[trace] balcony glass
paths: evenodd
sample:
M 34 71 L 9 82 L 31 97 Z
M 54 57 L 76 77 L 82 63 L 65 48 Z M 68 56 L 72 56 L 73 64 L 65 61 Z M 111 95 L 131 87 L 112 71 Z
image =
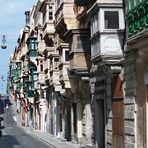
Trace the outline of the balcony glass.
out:
M 105 29 L 119 29 L 119 12 L 117 11 L 106 11 L 104 12 L 105 22 Z
M 49 20 L 53 20 L 53 12 L 49 12 Z
M 29 50 L 28 54 L 30 58 L 31 57 L 36 57 L 37 55 L 37 50 Z
M 98 37 L 96 37 L 92 39 L 91 46 L 91 53 L 92 57 L 93 57 L 98 54 L 100 53 L 100 38 Z
M 69 61 L 69 51 L 65 51 L 65 61 Z
M 99 31 L 99 11 L 93 15 L 91 21 L 91 36 L 92 36 Z

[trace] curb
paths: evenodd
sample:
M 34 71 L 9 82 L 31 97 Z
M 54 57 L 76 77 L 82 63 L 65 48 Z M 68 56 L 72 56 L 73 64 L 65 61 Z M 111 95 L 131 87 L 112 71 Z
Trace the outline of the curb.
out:
M 29 130 L 23 127 L 17 122 L 17 119 L 14 115 L 13 118 L 19 128 L 20 128 L 25 132 L 30 135 L 31 135 L 36 138 L 45 143 L 51 147 L 53 148 L 57 148 L 57 147 L 48 142 L 42 138 L 38 136 Z
M 26 129 L 21 127 L 21 129 L 22 129 L 27 133 L 31 135 L 36 138 L 45 143 L 51 147 L 53 148 L 57 148 L 57 147 L 48 142 L 42 138 L 38 136 L 32 132 L 27 130 Z

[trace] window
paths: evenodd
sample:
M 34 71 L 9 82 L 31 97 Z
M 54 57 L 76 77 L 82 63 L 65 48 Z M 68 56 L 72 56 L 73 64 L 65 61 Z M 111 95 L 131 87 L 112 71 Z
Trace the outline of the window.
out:
M 105 29 L 119 29 L 119 12 L 117 11 L 106 11 L 104 12 L 105 22 Z
M 60 4 L 60 0 L 57 0 L 57 6 L 61 5 Z
M 49 6 L 49 8 L 51 11 L 53 7 L 51 6 Z
M 60 58 L 54 58 L 54 69 L 58 69 L 59 59 Z
M 60 0 L 56 0 L 56 8 L 58 9 L 60 7 L 61 1 Z
M 69 51 L 65 51 L 65 61 L 69 61 Z
M 37 50 L 29 50 L 28 54 L 30 58 L 31 57 L 35 57 L 39 54 L 37 54 Z
M 99 31 L 99 12 L 94 15 L 93 16 L 91 22 L 91 35 L 92 35 Z
M 45 61 L 46 59 L 47 61 L 48 55 L 49 54 L 44 54 Z
M 36 40 L 31 40 L 30 43 L 30 47 L 29 45 L 30 49 L 28 50 L 36 50 L 37 49 L 37 45 Z
M 53 6 L 49 6 L 49 15 L 48 13 L 49 17 L 49 20 L 53 20 Z
M 97 37 L 93 38 L 93 40 L 91 42 L 91 48 L 92 56 L 94 56 L 100 53 L 100 38 L 98 37 Z
M 87 36 L 84 36 L 80 35 L 82 36 L 77 36 L 77 49 L 83 49 L 87 50 L 89 45 L 89 40 Z
M 49 14 L 49 20 L 53 20 L 53 12 L 50 11 Z
M 43 72 L 43 61 L 40 61 L 40 71 Z
M 40 67 L 40 71 L 43 72 L 43 65 L 41 63 Z

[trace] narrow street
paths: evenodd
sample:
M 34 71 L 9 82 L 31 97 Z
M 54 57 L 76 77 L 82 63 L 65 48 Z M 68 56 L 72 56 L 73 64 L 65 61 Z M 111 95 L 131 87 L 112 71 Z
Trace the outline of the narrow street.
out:
M 8 110 L 7 109 L 3 115 L 4 119 L 4 121 L 2 121 L 2 125 L 6 127 L 3 129 L 3 133 L 1 138 L 0 136 L 0 148 L 51 148 L 51 147 L 39 140 L 23 131 L 20 127 L 17 126 L 15 121 L 13 119 L 13 115 L 10 108 Z

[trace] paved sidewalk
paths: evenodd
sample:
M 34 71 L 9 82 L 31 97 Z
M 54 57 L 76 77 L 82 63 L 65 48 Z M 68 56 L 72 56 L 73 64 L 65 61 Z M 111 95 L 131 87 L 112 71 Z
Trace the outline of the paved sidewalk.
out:
M 44 133 L 40 131 L 32 129 L 28 127 L 29 128 L 23 127 L 24 130 L 28 133 L 34 136 L 48 144 L 54 148 L 89 148 L 86 146 L 84 146 L 70 142 L 64 141 L 62 141 L 56 137 L 47 133 Z
M 51 147 L 56 148 L 91 148 L 88 146 L 86 146 L 74 143 L 73 142 L 63 141 L 59 139 L 55 136 L 51 135 L 52 134 L 47 133 L 37 130 L 34 129 L 30 127 L 26 127 L 25 125 L 25 127 L 21 126 L 21 123 L 20 114 L 17 114 L 14 108 L 15 108 L 12 104 L 12 109 L 14 113 L 13 114 L 13 118 L 16 122 L 18 126 L 24 130 L 26 132 L 37 138 L 51 146 Z

